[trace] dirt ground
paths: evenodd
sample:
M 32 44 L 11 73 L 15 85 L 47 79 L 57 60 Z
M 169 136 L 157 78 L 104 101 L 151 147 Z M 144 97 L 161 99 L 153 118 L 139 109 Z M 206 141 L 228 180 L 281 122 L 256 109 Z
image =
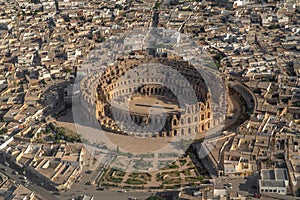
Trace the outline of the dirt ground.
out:
M 112 143 L 119 146 L 119 149 L 126 152 L 135 153 L 144 153 L 153 152 L 158 150 L 166 146 L 166 145 L 173 139 L 169 137 L 165 138 L 143 138 L 131 137 L 129 136 L 116 134 L 108 132 L 105 132 L 105 135 L 109 140 Z M 68 110 L 67 114 L 62 116 L 58 118 L 58 121 L 57 121 L 59 125 L 67 128 L 72 130 L 76 132 L 81 132 L 77 129 L 81 129 L 79 124 L 75 126 L 73 119 L 72 110 Z M 89 139 L 93 139 L 96 142 L 95 140 L 103 138 L 101 137 L 97 137 L 96 132 L 98 131 L 91 127 L 85 127 L 84 130 L 91 133 Z M 84 134 L 84 138 L 88 135 Z M 83 135 L 82 133 L 79 134 Z

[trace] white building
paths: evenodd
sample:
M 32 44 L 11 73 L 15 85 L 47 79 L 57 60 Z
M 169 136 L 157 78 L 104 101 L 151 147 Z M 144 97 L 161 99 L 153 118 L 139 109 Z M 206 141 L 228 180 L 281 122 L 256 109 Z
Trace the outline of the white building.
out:
M 261 180 L 259 180 L 259 186 L 260 192 L 276 193 L 280 194 L 285 195 L 287 194 L 287 190 L 289 182 L 287 173 L 286 169 L 263 169 L 261 172 Z

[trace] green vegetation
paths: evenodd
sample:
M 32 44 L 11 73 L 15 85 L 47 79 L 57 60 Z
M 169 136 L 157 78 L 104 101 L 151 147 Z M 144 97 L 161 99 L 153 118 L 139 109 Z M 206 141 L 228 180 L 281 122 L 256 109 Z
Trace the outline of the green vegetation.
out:
M 273 165 L 273 161 L 269 158 L 266 159 L 262 161 L 265 162 L 268 167 L 272 166 Z
M 135 160 L 133 161 L 134 163 L 133 167 L 136 169 L 140 169 L 145 170 L 149 169 L 152 165 L 153 164 L 149 161 L 146 161 L 142 159 L 138 160 Z
M 72 71 L 72 69 L 68 68 L 64 68 L 63 71 L 69 73 L 73 72 Z
M 279 159 L 284 159 L 285 158 L 284 154 L 278 154 L 277 157 Z
M 39 1 L 41 0 L 31 0 L 31 3 L 38 4 L 42 3 Z
M 59 140 L 64 140 L 68 142 L 80 142 L 80 136 L 76 133 L 70 130 L 63 127 L 57 127 L 52 123 L 50 123 L 49 126 L 49 128 L 55 133 L 51 136 L 55 143 L 59 143 L 61 141 Z
M 107 172 L 104 178 L 103 179 L 104 182 L 108 184 L 118 184 L 122 183 L 123 179 L 123 177 L 125 174 L 125 172 L 120 170 L 109 168 L 107 171 Z
M 182 171 L 182 173 L 186 176 L 190 176 L 192 174 L 190 172 L 191 168 L 188 168 Z
M 195 177 L 186 177 L 186 181 L 190 183 L 201 182 L 203 181 L 204 177 L 202 176 L 199 176 Z
M 164 200 L 166 199 L 158 196 L 152 196 L 146 199 L 147 200 Z
M 154 158 L 154 154 L 153 153 L 149 153 L 147 154 L 140 154 L 139 157 L 142 158 Z
M 171 171 L 173 172 L 161 172 L 157 174 L 156 175 L 156 180 L 159 181 L 171 181 L 169 180 L 176 178 L 174 179 L 178 179 L 179 175 L 180 177 L 180 172 L 176 171 Z
M 130 158 L 134 157 L 134 155 L 132 153 L 122 152 L 118 150 L 117 149 L 118 153 L 118 156 L 122 156 Z M 118 147 L 118 149 L 119 149 L 119 148 Z
M 181 168 L 174 162 L 172 163 L 167 166 L 161 169 L 163 170 L 176 169 Z
M 114 176 L 118 176 L 122 177 L 125 176 L 125 172 L 120 170 L 115 170 L 115 172 Z
M 181 2 L 178 0 L 173 1 L 175 0 L 171 1 L 169 4 L 172 6 L 180 5 L 184 3 L 185 2 Z
M 171 179 L 170 179 L 163 181 L 163 184 L 168 184 L 166 185 L 171 184 L 180 184 L 181 183 L 181 179 L 179 178 L 173 178 Z
M 157 2 L 156 1 L 154 8 L 155 9 L 159 9 L 161 5 L 161 3 Z
M 135 185 L 140 185 L 148 183 L 147 182 L 142 180 L 136 179 L 128 178 L 126 182 L 125 181 L 126 184 Z
M 45 134 L 49 134 L 51 131 L 50 127 L 47 126 L 43 132 Z
M 180 156 L 176 153 L 159 153 L 158 156 L 158 158 L 168 158 L 176 157 Z
M 111 187 L 118 187 L 118 185 L 116 184 L 105 183 L 101 183 L 102 186 Z
M 119 4 L 117 4 L 116 3 L 115 8 L 121 10 L 123 9 L 123 6 Z
M 28 12 L 22 11 L 17 14 L 17 16 L 21 16 L 19 15 L 24 16 L 32 16 L 33 15 L 34 16 L 38 14 L 38 12 L 41 12 L 38 10 L 34 10 L 36 11 L 32 11 Z
M 117 183 L 121 183 L 122 182 L 122 178 L 120 178 L 110 177 L 109 180 L 109 182 Z
M 181 185 L 179 184 L 175 185 L 169 185 L 163 187 L 166 189 L 177 189 L 181 187 Z
M 99 37 L 95 40 L 97 43 L 101 43 L 105 41 L 105 38 L 103 36 L 99 35 Z
M 280 27 L 279 24 L 273 24 L 269 26 L 269 29 L 278 29 Z
M 151 174 L 147 173 L 138 173 L 134 172 L 130 174 L 129 177 L 135 179 L 143 180 L 147 181 L 151 181 Z
M 0 135 L 6 134 L 8 131 L 8 129 L 6 128 L 4 128 L 0 130 Z

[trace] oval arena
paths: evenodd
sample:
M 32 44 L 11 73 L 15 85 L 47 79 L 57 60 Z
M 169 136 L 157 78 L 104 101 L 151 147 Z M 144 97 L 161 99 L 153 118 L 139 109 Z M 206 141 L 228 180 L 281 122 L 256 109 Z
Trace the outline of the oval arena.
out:
M 177 137 L 195 134 L 208 130 L 212 125 L 212 112 L 210 94 L 207 86 L 198 71 L 186 61 L 180 57 L 171 55 L 164 53 L 153 56 L 143 51 L 133 51 L 129 55 L 120 57 L 115 63 L 107 67 L 103 73 L 94 75 L 93 79 L 88 79 L 84 80 L 91 83 L 96 90 L 95 107 L 97 121 L 100 123 L 102 129 L 119 134 L 143 137 Z

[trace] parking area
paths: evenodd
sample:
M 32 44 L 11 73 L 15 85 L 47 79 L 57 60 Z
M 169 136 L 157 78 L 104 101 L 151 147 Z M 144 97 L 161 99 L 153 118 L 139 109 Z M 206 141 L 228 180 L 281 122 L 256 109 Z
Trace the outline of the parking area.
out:
M 215 179 L 215 183 L 217 188 L 223 188 L 227 190 L 229 192 L 238 192 L 247 193 L 250 195 L 254 195 L 252 194 L 258 193 L 258 176 L 249 176 L 247 177 L 231 177 L 233 178 L 227 177 L 223 177 L 217 178 Z

